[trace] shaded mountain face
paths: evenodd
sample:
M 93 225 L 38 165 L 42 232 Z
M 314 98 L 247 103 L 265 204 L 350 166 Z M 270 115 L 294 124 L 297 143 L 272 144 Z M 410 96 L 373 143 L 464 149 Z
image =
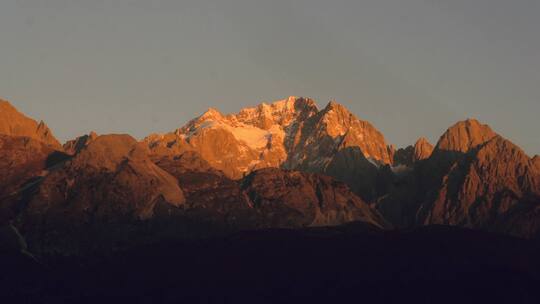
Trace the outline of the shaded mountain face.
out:
M 323 173 L 332 161 L 336 153 L 350 147 L 359 147 L 365 157 L 378 164 L 391 164 L 393 151 L 386 143 L 383 135 L 370 124 L 357 118 L 341 105 L 332 102 L 324 110 L 319 111 L 314 101 L 304 98 L 291 97 L 271 104 L 262 104 L 257 107 L 245 109 L 234 115 L 223 115 L 213 108 L 173 133 L 161 135 L 152 135 L 144 139 L 154 156 L 179 155 L 186 151 L 195 151 L 213 167 L 224 172 L 229 178 L 238 179 L 257 169 L 272 167 Z
M 394 166 L 403 165 L 409 167 L 413 166 L 417 162 L 426 159 L 430 157 L 434 149 L 433 145 L 426 139 L 422 137 L 423 138 L 418 139 L 416 143 L 412 146 L 408 146 L 408 147 L 397 150 L 394 156 Z
M 22 230 L 35 246 L 46 247 L 51 243 L 54 250 L 77 251 L 80 243 L 91 243 L 90 236 L 85 229 L 96 226 L 109 227 L 111 236 L 115 233 L 111 227 L 118 229 L 125 223 L 152 218 L 159 205 L 173 210 L 182 206 L 185 201 L 184 195 L 176 179 L 155 165 L 146 155 L 146 150 L 131 137 L 126 135 L 108 135 L 99 137 L 71 159 L 64 163 L 62 167 L 49 173 L 38 185 L 34 195 L 29 198 L 20 218 Z
M 415 172 L 418 183 L 414 199 L 420 205 L 416 214 L 417 225 L 442 224 L 476 228 L 530 237 L 537 236 L 540 227 L 538 223 L 538 209 L 540 205 L 540 173 L 533 160 L 514 144 L 493 132 L 490 127 L 475 120 L 467 120 L 452 126 L 440 139 L 431 157 L 419 165 Z M 508 225 L 509 222 L 515 222 L 516 217 L 520 219 L 520 225 Z
M 404 231 L 382 232 L 355 223 L 343 226 L 289 230 L 279 229 L 245 232 L 217 238 L 161 242 L 147 246 L 142 246 L 103 257 L 89 257 L 96 262 L 88 263 L 86 258 L 58 258 L 46 268 L 29 259 L 22 259 L 21 255 L 3 259 L 1 276 L 4 290 L 21 298 L 63 300 L 76 297 L 79 302 L 108 302 L 112 296 L 165 299 L 165 303 L 283 303 L 283 298 L 302 298 L 302 302 L 315 303 L 348 302 L 352 299 L 361 298 L 362 302 L 387 303 L 444 303 L 538 303 L 540 299 L 538 287 L 540 246 L 536 242 L 464 229 L 445 227 L 425 227 Z
M 492 131 L 490 127 L 475 120 L 466 120 L 458 123 L 448 129 L 441 137 L 430 157 L 414 163 L 411 170 L 397 178 L 393 187 L 388 194 L 378 199 L 377 208 L 385 218 L 398 227 L 405 227 L 438 224 L 458 226 L 494 231 L 528 237 L 536 237 L 540 229 L 537 222 L 539 217 L 537 209 L 540 204 L 538 183 L 540 172 L 534 163 L 521 149 Z
M 63 146 L 64 151 L 70 155 L 74 155 L 78 153 L 84 148 L 87 146 L 99 136 L 94 132 L 89 133 L 91 134 L 81 136 L 74 139 L 66 142 Z
M 163 213 L 167 214 L 181 209 L 185 202 L 185 196 L 176 179 L 153 163 L 148 157 L 144 146 L 128 135 L 107 135 L 98 137 L 59 168 L 51 172 L 36 186 L 35 193 L 26 200 L 25 206 L 18 218 L 18 226 L 27 239 L 32 250 L 44 254 L 51 254 L 57 252 L 64 254 L 78 254 L 101 246 L 109 248 L 140 242 L 145 236 L 134 233 L 144 226 L 144 222 Z
M 360 221 L 381 228 L 388 226 L 379 214 L 368 206 L 364 201 L 352 193 L 346 185 L 327 176 L 282 170 L 274 168 L 269 168 L 253 172 L 243 180 L 242 187 L 248 194 L 255 207 L 262 211 L 266 221 L 270 221 L 270 227 L 290 227 L 305 226 L 331 226 L 354 221 Z
M 19 112 L 7 101 L 0 100 L 0 225 L 12 220 L 22 208 L 22 202 L 31 192 L 34 186 L 40 182 L 56 165 L 68 157 L 63 152 L 60 144 L 54 137 L 44 122 L 39 123 Z
M 121 216 L 143 219 L 152 217 L 156 205 L 160 200 L 174 207 L 180 207 L 185 201 L 183 193 L 176 179 L 158 167 L 147 157 L 145 148 L 129 135 L 109 135 L 98 137 L 78 154 L 70 160 L 60 169 L 53 172 L 46 177 L 39 186 L 38 192 L 29 203 L 26 211 L 30 217 L 44 215 L 51 219 L 58 215 L 58 220 L 85 222 L 96 219 L 105 221 L 108 217 Z
M 186 202 L 185 206 L 186 216 L 195 220 L 207 223 L 211 222 L 222 226 L 233 227 L 233 229 L 246 229 L 255 228 L 259 225 L 264 226 L 257 216 L 257 211 L 253 208 L 253 204 L 247 195 L 240 187 L 239 182 L 229 178 L 222 172 L 215 169 L 211 166 L 195 152 L 190 151 L 174 157 L 166 156 L 155 160 L 158 166 L 169 173 L 177 179 L 181 185 L 186 197 Z
M 61 150 L 62 148 L 58 141 L 44 122 L 37 123 L 35 120 L 27 117 L 19 112 L 7 101 L 0 100 L 0 134 L 5 135 L 12 136 L 27 137 L 42 142 L 56 150 Z
M 284 166 L 290 169 L 302 168 L 309 171 L 320 172 L 325 170 L 329 163 L 333 161 L 336 153 L 348 148 L 358 148 L 362 153 L 364 157 L 372 162 L 376 165 L 392 163 L 393 150 L 387 145 L 383 135 L 368 122 L 360 120 L 343 106 L 334 102 L 330 102 L 326 108 L 307 120 L 304 127 L 301 131 L 297 140 L 293 146 L 292 152 Z
M 435 192 L 435 197 L 433 201 L 429 200 L 421 206 L 419 213 L 419 220 L 426 224 L 443 224 L 479 228 L 535 237 L 540 227 L 540 219 L 537 215 L 540 210 L 540 172 L 533 162 L 521 149 L 502 137 L 497 136 L 467 153 L 454 162 L 442 178 L 440 186 Z M 515 217 L 523 217 L 530 213 L 530 220 L 521 220 L 521 228 L 503 225 L 504 221 L 508 221 Z
M 353 193 L 346 185 L 327 176 L 282 170 L 277 168 L 258 169 L 239 181 L 232 180 L 223 173 L 212 168 L 195 152 L 187 152 L 178 157 L 160 159 L 156 164 L 178 178 L 186 194 L 187 211 L 194 216 L 204 216 L 226 224 L 244 228 L 289 228 L 336 225 L 354 221 L 361 221 L 377 227 L 387 227 L 386 223 L 378 213 L 370 208 L 365 202 Z
M 0 135 L 0 224 L 12 219 L 20 208 L 17 202 L 27 195 L 26 191 L 31 189 L 33 185 L 38 183 L 60 162 L 66 159 L 67 155 L 55 150 L 51 147 L 43 142 L 31 138 L 14 136 Z

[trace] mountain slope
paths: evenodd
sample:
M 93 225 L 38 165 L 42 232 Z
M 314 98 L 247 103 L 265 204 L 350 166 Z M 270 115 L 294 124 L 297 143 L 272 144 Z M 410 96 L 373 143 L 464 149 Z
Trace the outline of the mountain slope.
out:
M 255 171 L 239 181 L 233 180 L 211 167 L 195 153 L 187 152 L 175 158 L 162 158 L 156 164 L 178 178 L 186 194 L 186 210 L 193 215 L 200 216 L 240 228 L 293 228 L 313 226 L 337 225 L 354 221 L 361 221 L 377 227 L 387 227 L 386 223 L 378 213 L 370 208 L 365 202 L 353 193 L 346 185 L 327 176 L 282 170 L 277 168 L 268 168 Z
M 371 209 L 365 202 L 351 192 L 345 184 L 336 181 L 329 177 L 320 175 L 286 171 L 273 168 L 269 168 L 253 172 L 242 181 L 242 187 L 250 197 L 255 207 L 262 211 L 266 221 L 270 221 L 269 227 L 295 227 L 318 226 L 333 226 L 356 221 L 360 221 L 381 228 L 388 227 L 384 220 L 376 211 Z
M 497 135 L 488 125 L 482 124 L 477 120 L 473 119 L 467 119 L 467 120 L 459 122 L 448 129 L 440 138 L 436 146 L 436 151 L 447 151 L 465 153 L 497 136 Z
M 536 167 L 540 170 L 540 157 L 539 155 L 535 155 L 532 160 Z
M 67 155 L 57 151 L 48 145 L 40 141 L 31 138 L 14 136 L 0 135 L 0 224 L 5 222 L 14 218 L 21 208 L 19 201 L 27 194 L 26 191 L 31 189 L 32 186 L 38 183 L 51 171 L 53 167 L 67 158 Z
M 99 137 L 61 167 L 47 175 L 37 187 L 36 193 L 29 198 L 19 220 L 22 233 L 24 233 L 33 249 L 41 252 L 58 251 L 68 254 L 77 253 L 87 247 L 100 246 L 112 246 L 105 241 L 110 238 L 116 242 L 137 242 L 142 236 L 136 238 L 130 237 L 125 239 L 133 222 L 144 227 L 144 221 L 154 217 L 157 211 L 162 209 L 171 212 L 181 207 L 185 201 L 184 194 L 176 179 L 155 165 L 146 155 L 146 150 L 131 137 L 126 135 L 107 135 Z
M 508 217 L 521 212 L 540 212 L 540 173 L 529 157 L 520 149 L 509 141 L 497 136 L 476 149 L 471 151 L 453 165 L 443 179 L 434 202 L 423 205 L 420 214 L 425 208 L 429 210 L 423 220 L 425 224 L 443 224 L 486 229 L 507 229 L 511 227 L 499 227 L 498 223 Z M 526 234 L 533 237 L 540 227 L 535 224 Z
M 40 186 L 39 193 L 30 203 L 28 207 L 28 213 L 41 214 L 46 212 L 57 213 L 62 213 L 63 217 L 72 216 L 76 218 L 103 217 L 113 214 L 133 216 L 144 219 L 152 216 L 155 204 L 162 199 L 176 207 L 181 206 L 185 200 L 182 192 L 176 180 L 149 160 L 143 147 L 138 144 L 132 137 L 125 135 L 106 135 L 97 138 L 72 159 L 62 168 L 47 176 Z
M 391 191 L 377 200 L 377 208 L 388 220 L 398 227 L 405 227 L 438 224 L 467 227 L 512 234 L 527 237 L 535 237 L 540 230 L 538 208 L 540 204 L 540 172 L 532 160 L 517 146 L 497 134 L 487 125 L 482 124 L 476 120 L 469 119 L 452 125 L 441 137 L 429 158 L 415 162 L 409 171 L 405 171 L 397 178 Z
M 9 102 L 0 100 L 0 134 L 11 136 L 15 136 L 28 137 L 42 142 L 57 150 L 63 149 L 58 141 L 44 122 L 39 123 L 17 111 Z
M 476 228 L 531 237 L 536 236 L 540 230 L 538 211 L 540 207 L 540 173 L 533 160 L 514 144 L 493 132 L 490 127 L 475 120 L 467 120 L 451 127 L 440 139 L 431 158 L 426 161 L 416 172 L 420 175 L 421 187 L 420 194 L 417 198 L 422 202 L 417 214 L 418 224 L 442 224 Z M 504 223 L 515 218 L 522 218 L 520 230 Z

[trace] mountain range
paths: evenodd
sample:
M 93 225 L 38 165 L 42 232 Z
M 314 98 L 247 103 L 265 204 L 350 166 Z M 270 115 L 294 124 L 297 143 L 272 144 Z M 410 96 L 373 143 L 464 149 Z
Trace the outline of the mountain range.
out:
M 434 146 L 422 137 L 414 145 L 396 150 L 371 123 L 361 120 L 342 105 L 332 101 L 321 110 L 311 98 L 291 97 L 284 100 L 244 109 L 235 114 L 223 114 L 213 108 L 169 133 L 151 135 L 139 141 L 128 135 L 98 135 L 92 132 L 61 145 L 44 122 L 38 122 L 18 112 L 8 101 L 0 101 L 0 224 L 23 238 L 31 252 L 41 255 L 60 253 L 67 255 L 121 248 L 150 243 L 158 239 L 219 235 L 232 231 L 273 228 L 293 228 L 331 226 L 360 222 L 380 230 L 405 229 L 433 225 L 457 226 L 535 239 L 540 237 L 540 156 L 530 157 L 520 148 L 477 120 L 470 119 L 451 125 Z

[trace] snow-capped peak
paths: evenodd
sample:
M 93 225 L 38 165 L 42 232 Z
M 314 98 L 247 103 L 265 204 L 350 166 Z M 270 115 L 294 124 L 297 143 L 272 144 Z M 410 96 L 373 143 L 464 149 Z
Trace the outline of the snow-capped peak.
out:
M 375 163 L 391 163 L 391 156 L 383 136 L 368 123 L 358 119 L 342 105 L 332 102 L 320 112 L 315 102 L 309 98 L 291 97 L 271 103 L 262 103 L 257 106 L 243 109 L 236 114 L 223 115 L 218 110 L 211 108 L 202 115 L 191 121 L 171 135 L 157 143 L 151 143 L 149 147 L 160 153 L 161 149 L 194 150 L 200 153 L 205 160 L 235 179 L 253 168 L 280 167 L 295 168 L 305 166 L 314 166 L 322 171 L 338 151 L 352 147 L 360 148 L 365 157 L 371 157 Z

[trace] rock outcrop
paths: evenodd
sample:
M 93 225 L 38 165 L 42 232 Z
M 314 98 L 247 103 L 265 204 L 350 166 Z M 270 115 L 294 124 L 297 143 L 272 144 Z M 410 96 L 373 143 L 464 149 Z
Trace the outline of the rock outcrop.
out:
M 474 120 L 470 120 L 453 125 L 441 138 L 431 158 L 426 163 L 421 173 L 423 195 L 419 197 L 423 203 L 417 214 L 419 224 L 441 224 L 475 228 L 532 237 L 537 236 L 540 226 L 537 214 L 540 207 L 540 172 L 533 161 L 517 146 L 493 132 L 487 125 L 483 125 Z M 523 219 L 520 227 L 503 224 L 517 217 Z
M 12 136 L 27 137 L 35 140 L 40 141 L 57 150 L 61 150 L 62 148 L 60 144 L 51 131 L 43 121 L 39 122 L 39 123 L 17 111 L 9 102 L 0 100 L 0 134 L 5 135 Z
M 356 221 L 368 223 L 377 227 L 387 227 L 386 223 L 377 212 L 373 210 L 344 184 L 326 176 L 284 170 L 276 168 L 268 168 L 255 171 L 239 181 L 232 180 L 223 173 L 212 168 L 196 153 L 188 152 L 173 158 L 161 158 L 156 164 L 178 178 L 186 194 L 186 207 L 191 215 L 202 216 L 237 227 L 254 228 L 276 228 L 318 226 L 331 226 Z
M 441 151 L 448 151 L 452 152 L 465 153 L 497 136 L 497 135 L 488 125 L 482 124 L 477 119 L 467 119 L 467 120 L 459 122 L 448 129 L 441 137 L 436 146 L 436 150 Z
M 540 210 L 540 172 L 526 154 L 518 147 L 501 137 L 497 136 L 483 145 L 479 149 L 472 151 L 452 166 L 450 170 L 444 177 L 435 201 L 422 206 L 420 214 L 427 208 L 427 215 L 422 219 L 425 224 L 444 224 L 492 230 L 511 233 L 520 230 L 520 235 L 535 236 L 540 226 L 540 221 L 537 216 L 532 222 L 521 222 L 522 227 L 528 226 L 526 230 L 515 227 L 506 227 L 500 224 L 514 216 L 521 216 L 523 212 L 537 214 Z
M 67 158 L 67 155 L 55 150 L 45 143 L 31 138 L 14 136 L 0 135 L 0 224 L 15 217 L 17 213 L 23 207 L 18 203 L 28 192 L 45 177 L 53 167 Z
M 184 195 L 176 179 L 158 167 L 147 157 L 145 148 L 129 135 L 106 135 L 97 138 L 81 151 L 62 168 L 49 174 L 40 184 L 38 193 L 31 200 L 26 211 L 29 217 L 37 217 L 44 216 L 49 220 L 71 221 L 80 223 L 117 217 L 125 217 L 137 219 L 147 219 L 153 216 L 155 206 L 160 202 L 166 203 L 173 207 L 181 207 L 185 201 Z
M 0 100 L 0 224 L 13 220 L 24 206 L 24 200 L 33 190 L 38 183 L 58 164 L 67 159 L 67 155 L 63 154 L 61 145 L 54 137 L 44 122 L 39 123 L 19 112 L 7 101 Z
M 536 167 L 540 170 L 540 157 L 539 155 L 535 155 L 532 160 Z
M 271 227 L 331 226 L 349 222 L 360 221 L 381 228 L 388 226 L 379 214 L 358 197 L 352 193 L 344 183 L 338 182 L 327 176 L 282 170 L 274 168 L 269 168 L 256 171 L 247 176 L 242 183 L 242 188 L 246 191 L 256 208 L 261 212 Z
M 93 131 L 89 133 L 91 134 L 81 136 L 74 139 L 66 142 L 63 146 L 65 152 L 71 155 L 74 155 L 78 153 L 84 148 L 87 146 L 99 136 Z
M 432 146 L 426 138 L 422 137 L 423 138 L 418 139 L 414 146 L 414 151 L 413 158 L 414 162 L 424 160 L 430 157 L 434 149 L 433 144 Z
M 202 222 L 212 222 L 217 223 L 238 229 L 245 229 L 254 228 L 263 224 L 258 221 L 256 217 L 256 212 L 248 196 L 241 189 L 238 182 L 229 178 L 222 172 L 215 169 L 211 166 L 195 152 L 189 151 L 178 156 L 170 157 L 163 157 L 156 161 L 157 165 L 179 180 L 186 197 L 186 201 L 185 208 L 188 216 Z
M 351 148 L 358 148 L 366 159 L 372 161 L 375 165 L 392 163 L 393 153 L 392 149 L 387 145 L 383 135 L 368 122 L 360 120 L 343 106 L 334 102 L 330 102 L 327 107 L 306 121 L 301 131 L 298 135 L 291 148 L 291 152 L 284 166 L 289 169 L 305 169 L 314 172 L 323 172 L 329 163 L 331 163 L 335 154 L 340 151 Z
M 424 160 L 430 157 L 434 149 L 433 145 L 430 144 L 428 140 L 422 137 L 423 138 L 418 139 L 414 146 L 410 146 L 397 150 L 394 156 L 394 165 L 398 166 L 403 165 L 408 167 L 412 167 L 415 163 L 419 161 Z

